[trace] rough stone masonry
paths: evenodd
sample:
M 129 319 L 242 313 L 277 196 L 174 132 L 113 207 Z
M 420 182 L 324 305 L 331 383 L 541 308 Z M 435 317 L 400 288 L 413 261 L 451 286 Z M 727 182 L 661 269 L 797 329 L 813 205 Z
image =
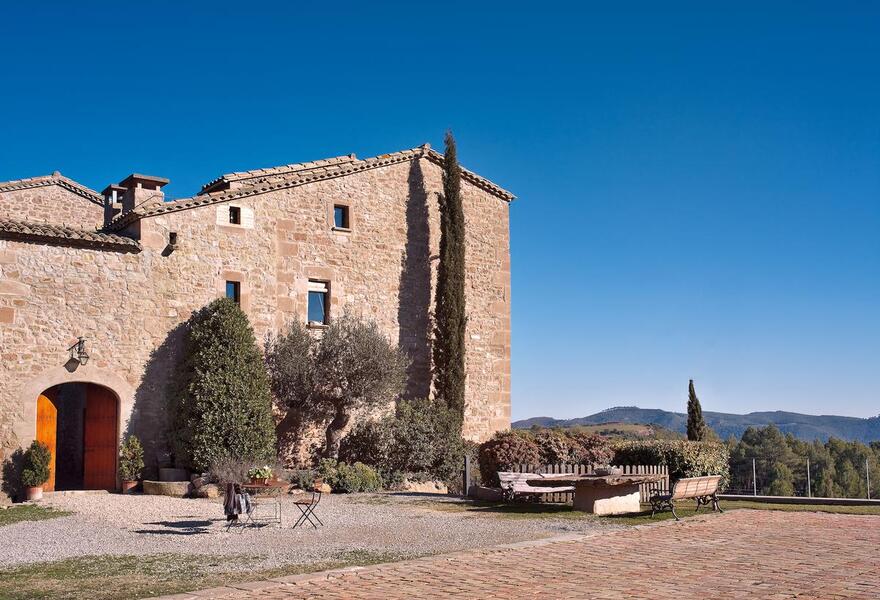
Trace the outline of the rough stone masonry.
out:
M 326 289 L 328 317 L 347 311 L 376 321 L 391 340 L 399 344 L 413 359 L 406 393 L 413 398 L 430 394 L 431 320 L 439 240 L 438 196 L 442 188 L 441 155 L 426 146 L 366 159 L 348 156 L 223 175 L 192 197 L 167 202 L 161 189 L 169 180 L 135 174 L 99 193 L 58 174 L 0 184 L 0 461 L 35 438 L 37 423 L 37 397 L 54 386 L 79 381 L 109 388 L 118 399 L 117 439 L 134 432 L 144 441 L 150 466 L 164 450 L 167 375 L 179 357 L 182 325 L 194 311 L 226 293 L 231 283 L 261 342 L 296 320 L 307 322 L 309 289 Z M 478 441 L 510 425 L 510 290 L 509 207 L 513 195 L 470 171 L 463 170 L 463 192 L 467 237 L 467 384 L 464 434 Z M 80 336 L 86 338 L 87 364 L 78 363 L 68 350 Z M 333 217 L 337 209 L 345 211 L 344 227 Z

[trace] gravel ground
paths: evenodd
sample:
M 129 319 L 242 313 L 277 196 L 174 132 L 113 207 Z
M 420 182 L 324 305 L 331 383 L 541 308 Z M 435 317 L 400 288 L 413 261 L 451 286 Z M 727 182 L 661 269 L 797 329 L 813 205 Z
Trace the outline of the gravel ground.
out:
M 496 514 L 466 512 L 435 504 L 462 502 L 449 496 L 402 494 L 325 495 L 317 511 L 326 526 L 315 530 L 309 526 L 291 530 L 294 515 L 300 514 L 289 495 L 281 498 L 284 527 L 269 526 L 226 533 L 222 507 L 219 500 L 173 498 L 160 496 L 104 494 L 59 496 L 44 500 L 43 505 L 75 512 L 71 516 L 36 522 L 23 522 L 0 528 L 0 568 L 23 564 L 92 555 L 151 555 L 167 553 L 241 557 L 242 569 L 266 568 L 331 560 L 350 552 L 374 552 L 404 558 L 546 537 L 567 532 L 596 532 L 616 527 L 588 518 L 507 518 Z

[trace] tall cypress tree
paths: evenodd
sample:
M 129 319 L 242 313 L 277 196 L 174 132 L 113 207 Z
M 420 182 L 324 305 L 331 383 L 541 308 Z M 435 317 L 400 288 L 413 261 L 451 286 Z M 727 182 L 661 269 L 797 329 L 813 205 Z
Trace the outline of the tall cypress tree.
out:
M 689 395 L 687 407 L 687 438 L 691 441 L 703 441 L 706 437 L 707 427 L 702 414 L 701 404 L 696 394 L 693 380 L 689 380 Z
M 457 425 L 460 429 L 464 414 L 465 396 L 465 331 L 467 322 L 465 300 L 465 226 L 460 187 L 461 173 L 457 158 L 456 145 L 451 131 L 446 132 L 443 166 L 443 193 L 440 199 L 440 241 L 438 274 L 435 304 L 435 326 L 433 347 L 435 397 L 445 402 L 459 421 Z

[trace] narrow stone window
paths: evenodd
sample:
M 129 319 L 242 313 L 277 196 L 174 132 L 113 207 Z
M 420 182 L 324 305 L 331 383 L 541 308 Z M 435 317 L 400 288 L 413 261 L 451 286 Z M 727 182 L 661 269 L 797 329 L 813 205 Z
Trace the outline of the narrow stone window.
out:
M 230 206 L 229 209 L 229 223 L 239 225 L 241 224 L 241 211 L 240 207 Z
M 240 282 L 234 281 L 226 281 L 226 298 L 233 300 L 236 304 L 240 305 Z
M 324 325 L 327 323 L 329 292 L 328 284 L 325 282 L 310 280 L 308 290 L 308 323 L 311 325 Z
M 345 205 L 334 205 L 334 229 L 350 229 L 349 207 Z

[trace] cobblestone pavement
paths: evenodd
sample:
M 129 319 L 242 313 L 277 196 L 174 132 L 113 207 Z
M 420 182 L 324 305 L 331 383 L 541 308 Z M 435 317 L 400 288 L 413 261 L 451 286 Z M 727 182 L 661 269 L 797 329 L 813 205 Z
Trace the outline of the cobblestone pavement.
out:
M 321 599 L 476 598 L 578 598 L 612 599 L 673 598 L 799 599 L 880 598 L 880 517 L 830 514 L 741 510 L 589 536 L 575 535 L 367 567 L 296 576 L 180 595 L 174 598 L 232 597 L 264 600 Z

